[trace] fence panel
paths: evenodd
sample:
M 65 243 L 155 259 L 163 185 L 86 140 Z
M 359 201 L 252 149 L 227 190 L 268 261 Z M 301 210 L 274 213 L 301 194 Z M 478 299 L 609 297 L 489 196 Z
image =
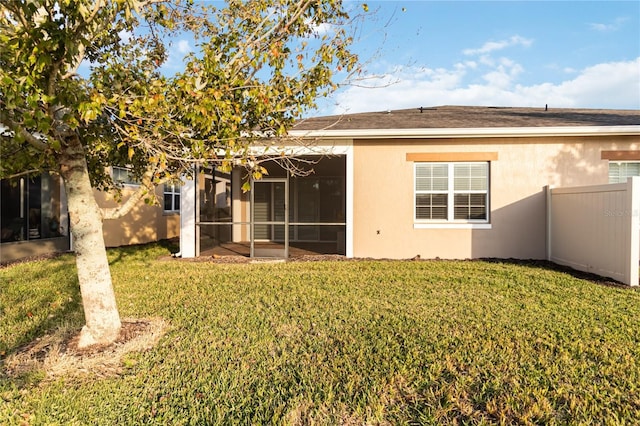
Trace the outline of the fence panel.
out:
M 612 278 L 629 285 L 638 285 L 638 278 L 640 247 L 640 177 L 633 177 L 626 183 L 568 188 L 553 188 L 548 191 L 548 241 L 547 254 L 548 260 L 581 270 Z

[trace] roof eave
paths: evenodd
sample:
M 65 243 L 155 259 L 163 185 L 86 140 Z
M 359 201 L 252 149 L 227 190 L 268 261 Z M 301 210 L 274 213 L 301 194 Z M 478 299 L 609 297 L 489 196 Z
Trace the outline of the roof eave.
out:
M 609 136 L 640 135 L 640 125 L 629 125 L 625 126 L 573 126 L 551 127 L 505 127 L 483 128 L 430 128 L 408 129 L 356 129 L 334 130 L 290 130 L 289 135 L 294 137 L 305 138 L 350 139 L 399 139 L 420 138 L 424 139 L 435 138 L 485 138 L 518 137 L 591 136 Z

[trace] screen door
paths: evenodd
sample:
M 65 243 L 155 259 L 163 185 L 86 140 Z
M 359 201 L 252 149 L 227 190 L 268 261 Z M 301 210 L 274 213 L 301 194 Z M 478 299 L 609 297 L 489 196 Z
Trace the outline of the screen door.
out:
M 287 258 L 289 253 L 288 199 L 289 199 L 287 178 L 281 179 L 266 178 L 252 181 L 251 194 L 251 219 L 250 223 L 251 233 L 250 247 L 251 251 L 251 257 L 264 257 Z

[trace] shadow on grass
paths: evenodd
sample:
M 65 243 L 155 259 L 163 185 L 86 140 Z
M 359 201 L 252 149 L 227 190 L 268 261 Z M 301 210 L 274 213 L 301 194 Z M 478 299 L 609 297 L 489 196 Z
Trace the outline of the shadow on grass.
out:
M 5 311 L 2 327 L 7 327 L 2 334 L 7 333 L 0 341 L 0 389 L 7 391 L 14 389 L 19 390 L 25 387 L 38 384 L 45 376 L 44 372 L 39 369 L 30 370 L 15 377 L 11 377 L 8 369 L 13 358 L 30 347 L 44 346 L 43 351 L 38 352 L 38 356 L 44 356 L 47 352 L 46 344 L 48 336 L 63 333 L 80 328 L 84 320 L 77 279 L 69 278 L 51 285 L 51 291 L 43 291 L 36 289 L 34 294 L 26 296 L 37 298 L 37 305 L 14 311 L 10 319 Z M 56 267 L 47 267 L 45 272 L 53 276 L 57 273 L 68 271 L 72 266 L 66 265 L 60 265 Z M 19 298 L 2 297 L 2 302 L 7 304 L 24 305 Z M 42 271 L 34 275 L 43 275 Z M 39 279 L 46 280 L 46 275 Z M 25 296 L 21 291 L 19 296 Z
M 20 309 L 0 309 L 2 326 L 6 333 L 0 333 L 0 363 L 8 356 L 38 338 L 59 328 L 61 324 L 80 328 L 84 322 L 81 299 L 73 254 L 67 259 L 61 259 L 65 254 L 55 254 L 25 259 L 9 264 L 4 264 L 0 269 L 9 274 L 17 274 L 13 279 L 8 275 L 3 278 L 3 284 L 0 289 L 6 285 L 7 289 L 0 299 L 0 306 L 17 307 Z M 170 253 L 178 248 L 174 240 L 165 240 L 156 243 L 122 247 L 108 250 L 110 267 L 119 262 L 135 259 L 148 263 L 156 259 L 149 255 L 149 251 L 143 249 L 155 246 L 162 250 L 155 250 Z M 33 268 L 27 272 L 11 270 L 25 264 L 46 259 L 46 266 Z M 21 281 L 19 277 L 28 274 L 27 283 Z M 24 288 L 13 287 L 13 292 L 8 291 L 9 286 L 24 286 Z M 27 300 L 34 302 L 25 306 Z
M 489 263 L 500 264 L 505 264 L 521 266 L 538 269 L 542 269 L 555 272 L 564 273 L 578 279 L 589 281 L 597 284 L 629 290 L 633 290 L 634 287 L 626 285 L 609 277 L 605 277 L 595 274 L 574 269 L 568 266 L 561 265 L 547 260 L 525 259 L 517 259 L 511 258 L 507 259 L 495 258 L 480 258 L 479 260 Z
M 19 335 L 14 335 L 11 343 L 0 341 L 0 362 L 7 356 L 17 351 L 21 348 L 31 343 L 36 339 L 59 328 L 62 324 L 80 327 L 83 323 L 84 318 L 77 280 L 70 279 L 63 285 L 58 284 L 57 291 L 47 292 L 46 296 L 38 300 L 38 304 L 45 314 L 39 315 L 34 315 L 30 311 L 24 312 L 27 318 L 5 318 L 6 323 L 2 327 L 10 327 L 12 321 L 18 321 L 28 325 L 22 328 Z M 60 293 L 69 294 L 67 303 L 61 304 L 58 299 Z M 52 271 L 59 271 L 66 268 L 63 264 Z M 7 299 L 6 303 L 13 303 Z M 51 268 L 47 272 L 52 273 Z M 60 308 L 55 309 L 59 304 Z
M 138 258 L 145 261 L 145 263 L 150 264 L 148 262 L 156 259 L 147 255 L 146 250 L 155 246 L 167 251 L 167 254 L 179 251 L 178 239 L 171 239 L 169 240 L 161 240 L 157 242 L 123 246 L 108 249 L 109 259 L 109 265 L 112 266 L 125 260 L 136 258 Z

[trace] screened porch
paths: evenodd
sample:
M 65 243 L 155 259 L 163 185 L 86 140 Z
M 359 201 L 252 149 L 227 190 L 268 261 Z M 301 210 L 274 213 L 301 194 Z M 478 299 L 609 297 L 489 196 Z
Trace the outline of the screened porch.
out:
M 251 191 L 243 192 L 241 188 L 247 178 L 245 170 L 235 169 L 230 174 L 213 169 L 206 170 L 196 181 L 197 206 L 196 223 L 196 256 L 236 256 L 284 258 L 318 254 L 345 254 L 346 248 L 346 163 L 344 155 L 319 159 L 308 157 L 312 164 L 313 172 L 306 176 L 293 176 L 276 164 L 264 164 L 269 173 L 259 180 L 251 181 Z

